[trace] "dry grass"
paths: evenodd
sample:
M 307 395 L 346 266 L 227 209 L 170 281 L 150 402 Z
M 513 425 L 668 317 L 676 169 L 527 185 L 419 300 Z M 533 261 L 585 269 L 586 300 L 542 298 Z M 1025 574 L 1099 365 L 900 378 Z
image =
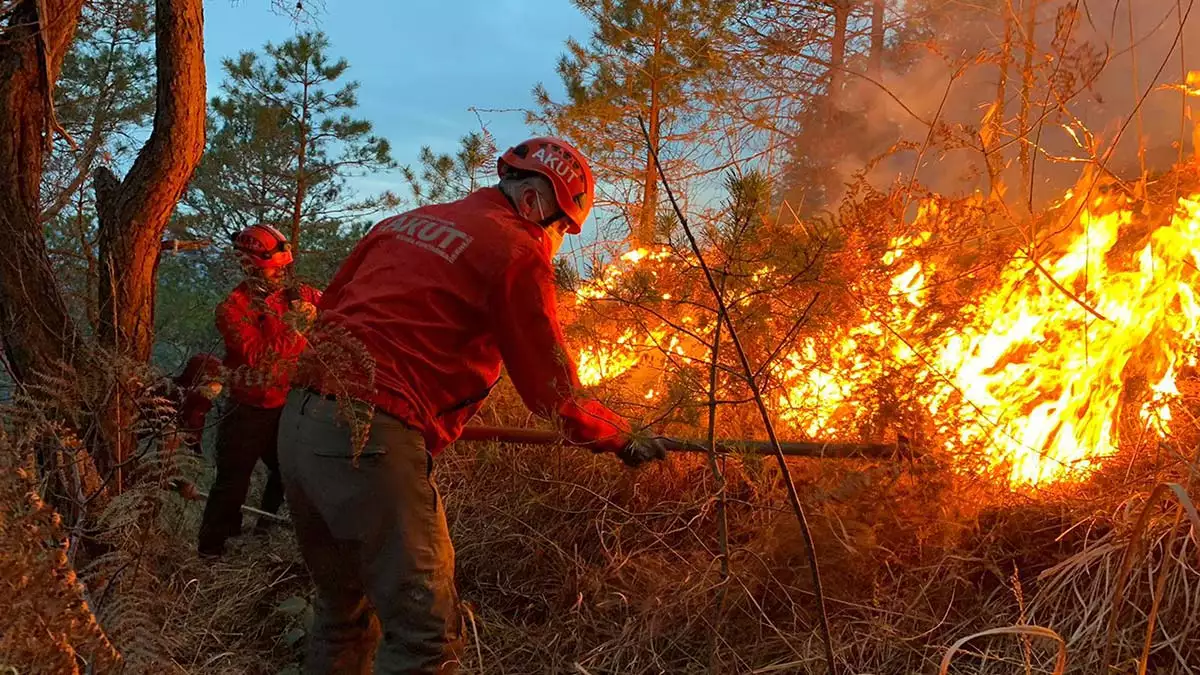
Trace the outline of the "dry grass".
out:
M 0 590 L 0 615 L 6 618 L 0 626 L 0 671 L 79 673 L 85 664 L 93 664 L 100 671 L 114 668 L 121 660 L 94 615 L 84 587 L 79 581 L 68 556 L 69 536 L 59 515 L 41 500 L 37 492 L 36 472 L 17 442 L 0 430 Z
M 457 546 L 460 587 L 473 608 L 472 641 L 466 672 L 509 673 L 824 673 L 805 559 L 774 465 L 752 455 L 727 463 L 732 575 L 723 580 L 717 559 L 712 476 L 702 456 L 672 456 L 671 462 L 630 473 L 611 458 L 565 448 L 491 446 L 452 447 L 440 460 L 440 477 Z M 1099 668 L 1118 575 L 1135 536 L 1146 544 L 1132 554 L 1113 645 L 1118 672 L 1136 672 L 1152 610 L 1156 618 L 1146 672 L 1187 674 L 1200 660 L 1200 640 L 1195 627 L 1200 578 L 1194 533 L 1167 500 L 1146 501 L 1151 487 L 1168 479 L 1186 480 L 1186 462 L 1134 453 L 1114 461 L 1091 485 L 1021 498 L 951 474 L 931 460 L 909 464 L 792 461 L 792 468 L 813 523 L 840 667 L 853 673 L 1096 673 Z M 113 552 L 80 568 L 95 615 L 128 664 L 124 672 L 267 674 L 294 672 L 303 646 L 311 589 L 290 532 L 278 529 L 267 539 L 244 535 L 221 563 L 205 564 L 193 552 L 201 506 L 159 488 L 167 478 L 183 476 L 206 486 L 211 477 L 197 461 L 160 451 L 137 473 L 138 486 L 107 507 L 102 518 Z M 491 421 L 518 422 L 509 392 L 502 392 L 488 412 Z M 71 641 L 73 650 L 93 649 L 103 634 L 83 634 Z M 1065 671 L 1058 668 L 1058 645 L 1046 630 L 1061 636 L 1069 655 Z M 5 642 L 5 663 L 20 664 Z M 62 671 L 17 666 L 22 673 Z

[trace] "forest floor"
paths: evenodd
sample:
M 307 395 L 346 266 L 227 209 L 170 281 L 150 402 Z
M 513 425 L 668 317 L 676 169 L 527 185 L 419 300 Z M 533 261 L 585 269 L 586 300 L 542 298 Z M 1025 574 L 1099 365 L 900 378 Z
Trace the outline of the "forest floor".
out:
M 826 673 L 804 545 L 773 462 L 752 456 L 727 464 L 728 575 L 721 571 L 711 474 L 703 456 L 675 456 L 661 465 L 630 473 L 609 458 L 566 448 L 471 445 L 452 447 L 439 460 L 438 476 L 456 545 L 459 587 L 470 608 L 467 673 Z M 1151 486 L 1182 476 L 1162 467 L 1161 455 L 1114 463 L 1087 485 L 1023 496 L 990 490 L 936 466 L 911 463 L 793 460 L 789 465 L 809 512 L 840 673 L 936 673 L 950 644 L 973 633 L 1016 625 L 1046 627 L 1066 640 L 1067 670 L 1056 672 L 1057 642 L 1045 636 L 1025 637 L 1006 633 L 978 638 L 956 655 L 947 673 L 1098 673 L 1118 571 L 1134 534 L 1149 545 L 1135 553 L 1114 641 L 1120 672 L 1131 669 L 1141 653 L 1156 582 L 1163 582 L 1148 672 L 1185 673 L 1200 661 L 1200 634 L 1193 628 L 1200 591 L 1194 536 L 1169 508 L 1151 507 L 1141 531 L 1134 527 Z M 235 540 L 227 557 L 211 565 L 196 559 L 193 544 L 201 506 L 174 498 L 163 514 L 163 531 L 175 544 L 164 548 L 161 640 L 177 673 L 297 673 L 310 614 L 311 587 L 287 526 L 266 537 L 247 535 Z

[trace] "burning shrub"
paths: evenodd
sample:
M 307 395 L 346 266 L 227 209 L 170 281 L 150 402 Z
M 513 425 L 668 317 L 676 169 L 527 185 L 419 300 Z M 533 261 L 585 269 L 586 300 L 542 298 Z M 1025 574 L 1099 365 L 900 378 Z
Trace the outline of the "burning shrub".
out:
M 1195 365 L 1200 307 L 1193 294 L 1200 281 L 1200 197 L 1161 195 L 1156 205 L 1136 199 L 1113 182 L 1088 171 L 1063 199 L 1030 224 L 1016 225 L 991 202 L 930 196 L 914 201 L 917 215 L 901 234 L 889 219 L 905 208 L 880 208 L 873 219 L 865 211 L 847 208 L 836 251 L 831 238 L 809 238 L 806 270 L 859 268 L 833 277 L 848 280 L 831 286 L 770 259 L 729 249 L 730 241 L 713 236 L 710 265 L 719 270 L 726 295 L 779 422 L 794 435 L 829 440 L 892 436 L 928 437 L 932 450 L 948 453 L 965 472 L 995 472 L 1008 483 L 1033 485 L 1085 476 L 1120 447 L 1121 436 L 1168 433 L 1180 372 Z M 585 342 L 579 358 L 585 383 L 618 382 L 626 401 L 644 408 L 646 419 L 686 422 L 677 410 L 704 406 L 708 387 L 705 368 L 712 360 L 717 315 L 696 284 L 690 255 L 668 246 L 628 251 L 575 293 L 576 334 Z M 736 402 L 747 398 L 734 363 L 720 356 L 716 399 Z M 1140 427 L 1122 421 L 1127 406 L 1135 406 Z M 897 191 L 887 203 L 907 202 L 908 191 Z

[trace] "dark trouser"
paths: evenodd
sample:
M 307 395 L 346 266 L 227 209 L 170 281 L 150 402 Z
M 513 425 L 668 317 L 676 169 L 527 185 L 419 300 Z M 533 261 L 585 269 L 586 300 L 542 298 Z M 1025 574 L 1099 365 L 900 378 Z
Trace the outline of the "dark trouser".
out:
M 301 390 L 293 390 L 284 409 L 279 431 L 279 452 L 290 511 L 301 551 L 317 589 L 313 630 L 309 640 L 305 672 L 311 674 L 369 674 L 384 675 L 455 674 L 462 648 L 463 632 L 454 583 L 454 554 L 440 497 L 432 479 L 432 462 L 420 433 L 387 415 L 376 412 L 364 447 L 354 466 L 349 426 L 336 417 L 337 403 Z
M 284 497 L 277 452 L 278 429 L 282 408 L 268 409 L 233 403 L 219 422 L 216 446 L 216 461 L 217 473 L 206 503 L 199 534 L 198 549 L 203 554 L 222 554 L 226 539 L 241 534 L 242 520 L 241 507 L 246 498 L 254 469 L 260 458 L 270 471 L 262 499 L 262 510 L 273 513 L 278 511 Z M 266 526 L 266 521 L 260 521 L 259 526 Z

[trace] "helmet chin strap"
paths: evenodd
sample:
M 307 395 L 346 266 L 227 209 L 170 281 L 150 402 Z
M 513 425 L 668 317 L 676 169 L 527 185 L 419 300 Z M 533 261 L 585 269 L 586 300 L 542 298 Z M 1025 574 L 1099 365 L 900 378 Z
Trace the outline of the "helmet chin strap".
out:
M 563 241 L 562 233 L 550 226 L 561 217 L 561 214 L 547 217 L 542 202 L 541 194 L 533 189 L 539 217 L 536 221 L 530 216 L 533 214 L 526 215 L 521 212 L 520 202 L 506 192 L 502 192 L 519 216 L 541 228 L 546 239 L 549 256 L 553 258 L 557 253 Z
M 545 215 L 540 194 L 536 193 L 536 201 L 541 218 L 537 223 L 542 229 L 548 243 L 547 249 L 551 260 L 555 257 L 561 247 L 564 238 L 562 232 L 550 226 L 561 217 L 557 215 L 549 217 Z
M 547 217 L 542 206 L 542 199 L 540 194 L 535 192 L 536 198 L 536 202 L 540 216 L 540 220 L 535 223 L 544 229 L 546 229 L 554 222 L 558 219 L 558 216 Z
M 548 227 L 543 230 L 545 234 L 549 256 L 552 260 L 557 255 L 564 241 L 564 234 L 562 230 L 552 227 Z

